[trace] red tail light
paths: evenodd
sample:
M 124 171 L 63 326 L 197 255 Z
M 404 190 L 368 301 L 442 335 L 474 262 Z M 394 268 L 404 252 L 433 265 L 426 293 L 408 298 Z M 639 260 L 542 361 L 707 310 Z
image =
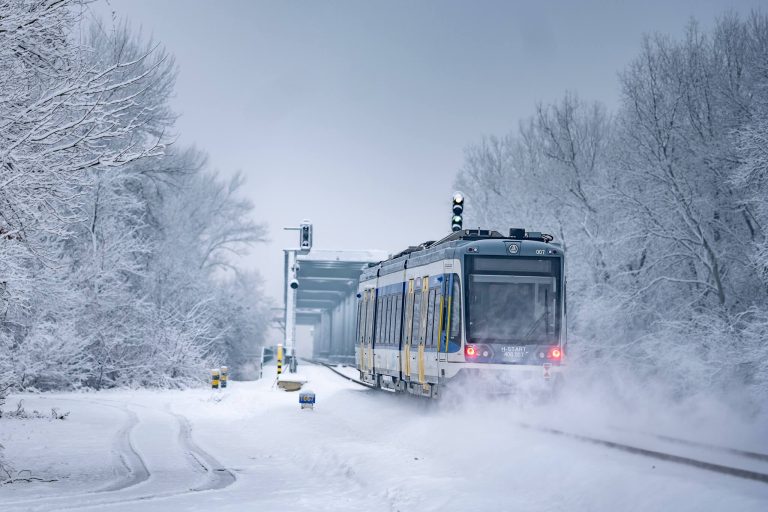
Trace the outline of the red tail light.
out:
M 477 353 L 476 348 L 472 345 L 468 345 L 466 346 L 465 347 L 465 356 L 468 358 L 475 358 L 477 357 Z
M 549 348 L 547 355 L 547 359 L 554 360 L 560 361 L 562 358 L 563 353 L 561 348 L 556 346 L 557 347 L 553 347 Z

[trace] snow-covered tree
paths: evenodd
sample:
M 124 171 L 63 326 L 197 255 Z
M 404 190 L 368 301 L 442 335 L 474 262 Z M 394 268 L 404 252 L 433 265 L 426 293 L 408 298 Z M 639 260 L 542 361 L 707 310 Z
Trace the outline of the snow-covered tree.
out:
M 733 15 L 723 17 L 709 34 L 692 22 L 681 41 L 658 35 L 645 37 L 639 53 L 621 75 L 622 102 L 617 112 L 609 116 L 601 105 L 583 103 L 570 93 L 552 105 L 539 105 L 534 116 L 522 124 L 519 130 L 501 139 L 491 137 L 466 151 L 465 164 L 455 183 L 468 195 L 468 218 L 495 227 L 523 225 L 550 230 L 566 243 L 569 257 L 568 270 L 572 338 L 577 342 L 573 356 L 643 378 L 651 376 L 670 384 L 674 393 L 720 392 L 730 385 L 749 390 L 753 405 L 761 402 L 768 393 L 764 311 L 768 308 L 766 231 L 768 210 L 765 206 L 768 126 L 768 17 L 757 12 L 744 21 Z
M 74 0 L 0 0 L 0 269 L 0 373 L 16 387 L 38 387 L 140 385 L 184 385 L 205 377 L 204 368 L 228 352 L 227 333 L 250 330 L 261 319 L 263 298 L 256 292 L 248 303 L 256 319 L 235 307 L 229 291 L 239 270 L 232 256 L 243 254 L 251 244 L 264 239 L 265 228 L 250 219 L 252 206 L 240 196 L 241 176 L 226 180 L 208 170 L 200 152 L 170 148 L 175 117 L 168 104 L 177 71 L 172 58 L 161 46 L 145 40 L 123 23 L 107 30 L 97 23 L 82 36 L 81 2 Z M 223 311 L 229 312 L 227 325 L 220 320 Z

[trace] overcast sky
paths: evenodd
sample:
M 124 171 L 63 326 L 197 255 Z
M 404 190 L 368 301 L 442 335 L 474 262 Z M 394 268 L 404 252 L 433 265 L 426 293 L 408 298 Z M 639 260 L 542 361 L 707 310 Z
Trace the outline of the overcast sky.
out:
M 181 144 L 195 144 L 209 154 L 212 166 L 227 174 L 241 169 L 248 178 L 246 193 L 256 206 L 255 218 L 269 224 L 271 241 L 253 250 L 247 265 L 261 269 L 269 295 L 282 300 L 282 248 L 293 245 L 297 234 L 281 230 L 306 218 L 314 223 L 316 247 L 328 249 L 382 249 L 393 252 L 426 240 L 440 238 L 450 231 L 450 198 L 453 180 L 462 163 L 463 148 L 488 134 L 505 134 L 531 113 L 536 102 L 555 100 L 568 90 L 615 107 L 619 98 L 617 74 L 637 52 L 643 33 L 658 31 L 679 36 L 692 15 L 706 27 L 728 9 L 744 13 L 766 2 L 756 0 L 518 1 L 278 1 L 102 0 L 91 9 L 110 24 L 113 12 L 161 42 L 176 58 L 180 71 L 173 105 L 181 115 L 178 125 Z

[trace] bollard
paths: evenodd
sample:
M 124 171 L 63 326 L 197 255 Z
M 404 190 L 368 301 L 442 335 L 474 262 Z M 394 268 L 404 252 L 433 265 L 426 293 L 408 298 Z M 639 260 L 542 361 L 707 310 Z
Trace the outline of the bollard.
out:
M 283 354 L 283 346 L 282 344 L 278 344 L 277 349 L 277 373 L 278 377 L 282 372 Z
M 212 389 L 219 389 L 220 381 L 220 373 L 219 369 L 211 369 L 211 383 Z
M 220 386 L 222 389 L 227 388 L 228 378 L 228 367 L 226 366 L 222 366 L 220 370 Z

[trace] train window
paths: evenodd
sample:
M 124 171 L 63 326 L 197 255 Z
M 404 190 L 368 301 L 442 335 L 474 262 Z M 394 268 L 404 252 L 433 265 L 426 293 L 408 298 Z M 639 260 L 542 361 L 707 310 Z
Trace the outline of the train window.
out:
M 363 344 L 366 338 L 367 322 L 367 292 L 364 292 L 364 296 L 361 300 L 361 305 L 360 328 L 360 342 Z
M 382 316 L 381 335 L 380 339 L 382 344 L 386 344 L 388 341 L 387 332 L 388 312 L 387 305 L 388 301 L 386 296 L 384 296 L 381 301 L 382 309 Z
M 385 296 L 381 298 L 381 322 L 379 343 L 385 344 L 387 340 L 386 332 L 387 318 L 387 299 Z
M 373 341 L 375 336 L 376 322 L 377 319 L 376 314 L 376 301 L 375 296 L 373 291 L 371 291 L 371 297 L 369 300 L 369 325 L 368 340 L 370 344 Z
M 441 302 L 442 296 L 439 289 L 434 290 L 435 296 L 433 311 L 431 345 L 436 347 L 437 341 L 440 335 Z
M 386 303 L 387 305 L 386 297 L 382 297 L 380 302 L 381 306 L 381 320 L 380 335 L 379 339 L 380 343 L 385 344 L 387 340 L 386 339 L 386 330 L 387 314 Z
M 542 273 L 549 274 L 553 273 L 553 264 L 560 259 L 546 258 L 537 258 L 516 257 L 512 258 L 504 257 L 486 257 L 474 256 L 472 259 L 474 272 L 511 272 L 518 273 L 522 272 L 529 273 Z
M 412 330 L 413 320 L 413 304 L 414 300 L 413 287 L 413 280 L 410 280 L 408 284 L 408 293 L 405 298 L 405 325 L 403 330 L 405 338 L 403 343 L 410 343 Z
M 367 311 L 366 343 L 371 345 L 373 337 L 374 326 L 375 300 L 375 290 L 369 290 L 369 295 Z
M 469 283 L 468 306 L 468 336 L 475 339 L 499 343 L 528 344 L 549 342 L 553 337 L 557 338 L 557 320 L 558 302 L 556 277 L 552 275 L 471 274 Z
M 389 336 L 390 344 L 394 345 L 395 341 L 394 335 L 395 315 L 395 295 L 390 295 L 390 317 L 389 332 Z
M 450 328 L 448 348 L 448 352 L 455 352 L 461 350 L 461 341 L 460 337 L 461 327 L 461 289 L 459 280 L 457 275 L 454 273 L 453 280 L 452 293 L 451 295 Z
M 366 291 L 362 305 L 361 312 L 361 343 L 364 343 L 367 337 L 368 325 L 368 302 L 367 293 Z
M 419 342 L 422 343 L 426 342 L 427 338 L 427 331 L 428 323 L 427 319 L 428 313 L 428 303 L 429 283 L 429 279 L 426 275 L 423 279 L 423 282 L 421 312 L 419 336 Z
M 421 302 L 422 304 L 422 294 L 420 290 L 414 294 L 413 322 L 411 334 L 411 342 L 412 346 L 416 346 L 418 344 L 421 331 L 421 327 L 422 323 L 421 321 L 422 311 Z
M 379 306 L 380 326 L 378 332 L 377 343 L 385 343 L 385 336 L 386 314 L 386 302 L 385 297 L 380 297 L 379 302 Z
M 401 339 L 402 310 L 402 303 L 403 297 L 402 293 L 398 293 L 395 298 L 396 301 L 395 306 L 395 326 L 394 343 L 399 346 Z
M 426 329 L 425 346 L 432 346 L 434 333 L 433 332 L 434 316 L 434 311 L 436 290 L 432 288 L 429 292 L 427 307 Z
M 362 299 L 359 299 L 358 302 L 357 314 L 356 337 L 355 339 L 360 343 L 361 337 L 362 315 Z
M 384 334 L 385 343 L 389 345 L 391 341 L 392 307 L 392 295 L 385 296 L 385 302 L 386 318 Z

